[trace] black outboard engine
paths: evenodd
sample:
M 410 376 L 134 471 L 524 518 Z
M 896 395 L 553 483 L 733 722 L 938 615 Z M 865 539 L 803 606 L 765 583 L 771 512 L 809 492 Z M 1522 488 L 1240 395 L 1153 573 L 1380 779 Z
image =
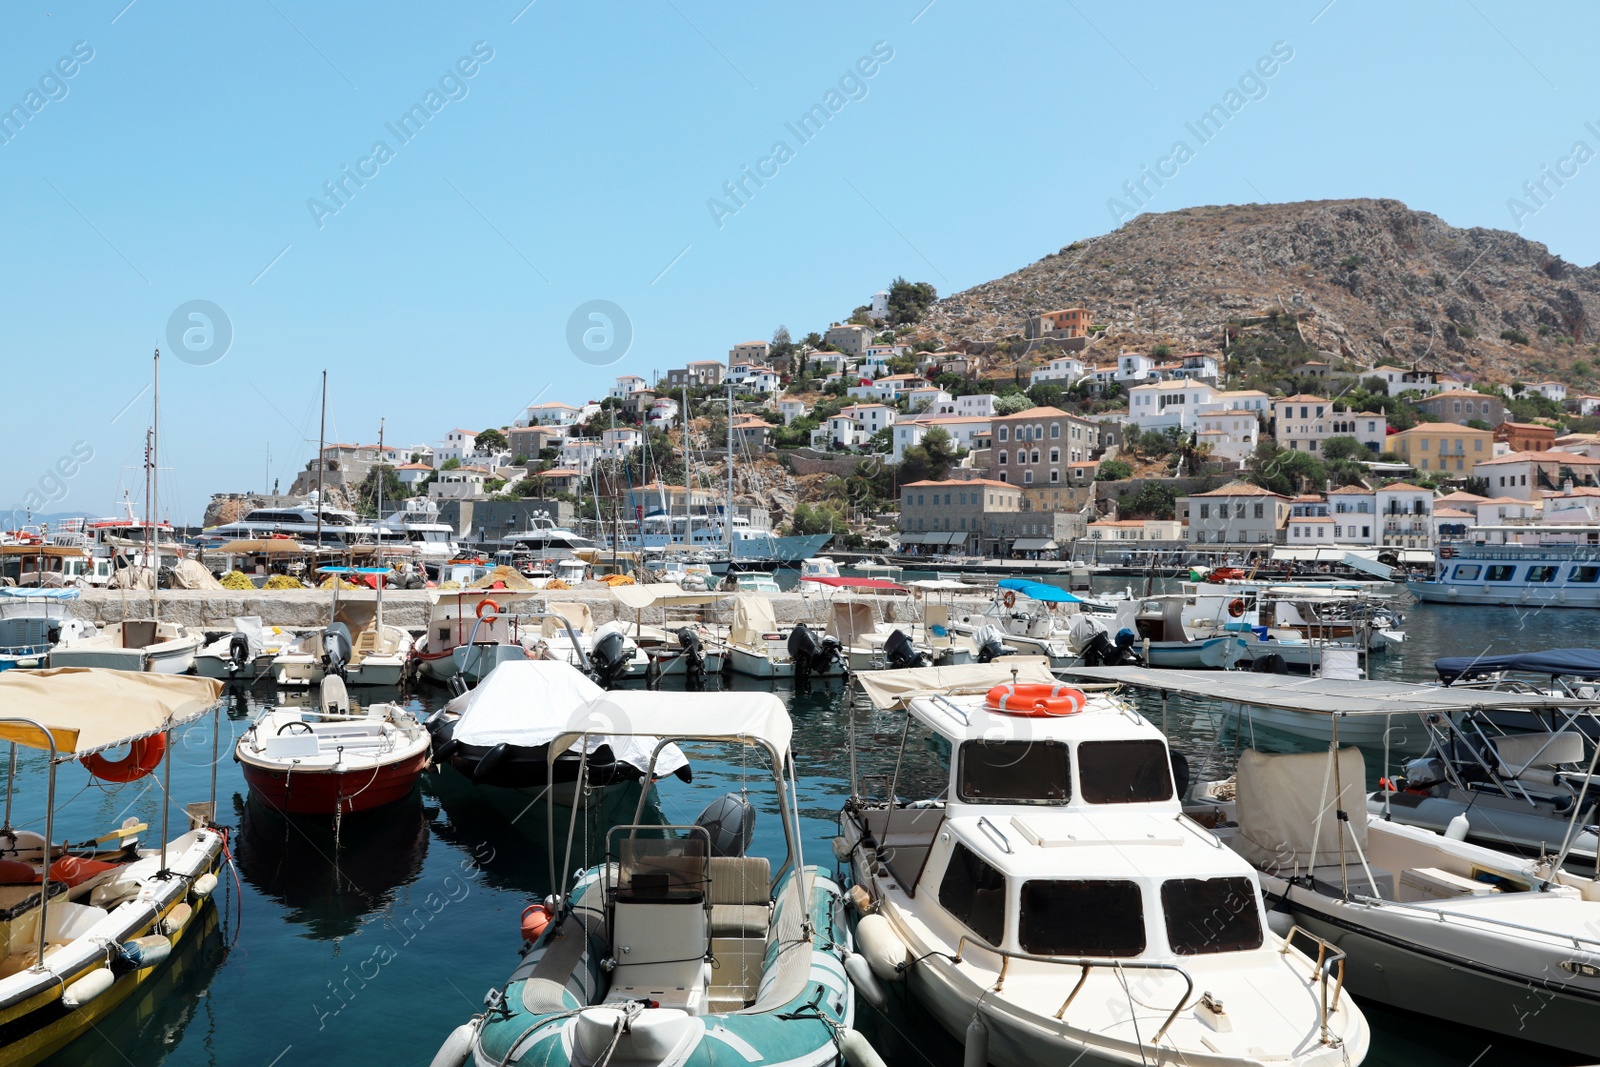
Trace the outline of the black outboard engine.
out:
M 677 631 L 680 653 L 684 659 L 688 687 L 697 690 L 703 688 L 706 673 L 705 658 L 698 633 L 691 627 L 683 627 Z
M 349 665 L 353 644 L 349 629 L 344 623 L 335 621 L 324 630 L 321 639 L 323 665 L 326 673 L 343 677 Z
M 596 640 L 590 657 L 592 673 L 596 682 L 606 689 L 611 687 L 624 675 L 627 665 L 626 640 L 621 632 L 613 630 L 602 635 Z
M 246 633 L 236 632 L 230 638 L 228 649 L 228 663 L 227 668 L 231 674 L 245 671 L 249 668 L 251 661 L 250 642 Z
M 1115 641 L 1116 657 L 1110 665 L 1125 665 L 1138 666 L 1144 663 L 1135 646 L 1138 636 L 1133 630 L 1124 628 L 1117 633 Z
M 794 668 L 794 674 L 797 681 L 803 680 L 814 674 L 825 674 L 831 664 L 840 660 L 840 645 L 837 639 L 827 635 L 819 642 L 816 636 L 805 623 L 797 623 L 787 639 L 786 647 Z
M 1257 656 L 1252 662 L 1251 669 L 1252 673 L 1287 674 L 1287 664 L 1282 655 L 1275 652 Z
M 989 663 L 995 659 L 1010 654 L 1004 645 L 1003 633 L 999 628 L 992 625 L 985 625 L 978 630 L 974 636 L 974 640 L 978 646 L 978 663 Z
M 900 629 L 894 629 L 884 643 L 884 653 L 889 669 L 904 669 L 930 666 L 930 658 L 926 653 L 917 651 L 909 638 Z
M 750 801 L 742 793 L 728 793 L 709 804 L 695 821 L 695 825 L 707 830 L 711 855 L 715 857 L 743 857 L 753 837 L 756 812 Z

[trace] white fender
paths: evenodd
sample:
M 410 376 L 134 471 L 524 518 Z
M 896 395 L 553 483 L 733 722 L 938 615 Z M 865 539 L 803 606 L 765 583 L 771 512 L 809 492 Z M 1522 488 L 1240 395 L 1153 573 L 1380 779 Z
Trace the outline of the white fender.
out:
M 123 953 L 136 967 L 143 968 L 156 966 L 165 960 L 170 954 L 172 945 L 168 938 L 158 933 L 123 942 L 120 947 Z
M 475 1026 L 471 1023 L 463 1023 L 451 1031 L 433 1058 L 430 1067 L 463 1067 L 470 1053 L 475 1035 Z
M 1455 815 L 1448 824 L 1442 836 L 1454 841 L 1465 841 L 1470 830 L 1470 821 L 1465 813 L 1461 812 Z
M 844 956 L 844 966 L 846 973 L 858 992 L 876 1009 L 883 1011 L 887 1005 L 886 993 L 875 976 L 869 963 L 859 954 L 847 951 Z
M 851 847 L 844 836 L 836 836 L 832 841 L 832 851 L 836 859 L 841 862 L 845 861 L 849 856 L 851 852 Z
M 115 977 L 109 967 L 100 967 L 90 972 L 83 977 L 66 986 L 62 994 L 62 1005 L 70 1011 L 88 1003 L 111 988 L 115 981 Z
M 985 1067 L 987 1059 L 988 1030 L 980 1017 L 975 1015 L 967 1027 L 965 1041 L 964 1067 Z
M 195 880 L 191 887 L 191 891 L 199 898 L 206 898 L 214 891 L 218 883 L 217 875 L 208 871 Z
M 193 907 L 186 901 L 175 906 L 157 925 L 158 931 L 169 936 L 174 936 L 186 926 L 193 913 Z
M 838 1046 L 846 1061 L 852 1067 L 886 1067 L 885 1062 L 867 1040 L 859 1031 L 843 1026 L 837 1032 L 836 1037 Z
M 867 961 L 873 974 L 882 981 L 899 981 L 904 976 L 899 966 L 908 962 L 910 950 L 882 914 L 871 914 L 860 919 L 855 930 L 855 944 L 860 953 Z

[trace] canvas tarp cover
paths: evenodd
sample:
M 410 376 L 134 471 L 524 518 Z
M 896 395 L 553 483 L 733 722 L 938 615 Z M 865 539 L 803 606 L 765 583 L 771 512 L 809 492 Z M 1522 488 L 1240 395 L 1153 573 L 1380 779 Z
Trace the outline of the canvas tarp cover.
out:
M 452 736 L 467 745 L 489 747 L 502 743 L 530 749 L 545 745 L 563 733 L 578 710 L 607 695 L 605 691 L 578 670 L 561 661 L 509 661 L 494 668 L 477 687 L 450 700 L 447 709 L 460 715 Z M 588 742 L 589 751 L 603 744 L 610 745 L 616 758 L 645 771 L 659 739 L 652 737 L 591 736 Z M 675 746 L 668 746 L 661 754 L 656 771 L 660 775 L 672 773 L 689 762 Z
M 172 588 L 178 589 L 219 590 L 225 588 L 211 573 L 205 566 L 194 560 L 184 559 L 175 564 L 169 573 L 169 580 Z
M 990 663 L 861 672 L 855 676 L 874 706 L 885 709 L 908 706 L 911 697 L 925 693 L 985 693 L 994 686 L 1016 681 L 1023 684 L 1058 684 L 1046 657 L 1004 656 Z
M 595 627 L 594 618 L 587 603 L 561 602 L 553 602 L 547 607 L 550 613 L 563 617 L 570 623 L 574 631 L 580 634 L 592 633 Z M 548 639 L 567 632 L 556 619 L 546 618 L 542 622 L 542 633 Z
M 777 627 L 771 601 L 765 597 L 755 596 L 736 597 L 730 637 L 731 643 L 748 647 L 762 645 L 764 634 L 776 631 Z
M 1330 753 L 1269 754 L 1247 749 L 1241 753 L 1237 770 L 1237 815 L 1239 826 L 1236 850 L 1256 867 L 1277 872 L 1339 863 L 1342 844 L 1347 862 L 1359 864 L 1356 845 L 1363 854 L 1367 849 L 1365 769 L 1361 751 L 1351 746 L 1338 751 L 1337 768 Z M 1335 814 L 1341 808 L 1350 818 L 1341 823 Z
M 0 673 L 0 739 L 39 749 L 47 748 L 45 736 L 36 727 L 9 720 L 28 719 L 45 728 L 54 739 L 58 756 L 82 756 L 176 727 L 200 717 L 215 705 L 224 687 L 220 680 L 90 668 L 58 668 L 39 671 L 12 670 Z
M 871 605 L 857 601 L 835 601 L 833 605 L 832 635 L 847 647 L 853 646 L 863 637 L 875 631 L 874 613 Z
M 1600 649 L 1584 648 L 1569 648 L 1491 656 L 1447 657 L 1436 660 L 1435 668 L 1442 682 L 1450 684 L 1464 675 L 1468 677 L 1500 671 L 1518 671 L 1556 676 L 1575 675 L 1583 677 L 1600 678 Z

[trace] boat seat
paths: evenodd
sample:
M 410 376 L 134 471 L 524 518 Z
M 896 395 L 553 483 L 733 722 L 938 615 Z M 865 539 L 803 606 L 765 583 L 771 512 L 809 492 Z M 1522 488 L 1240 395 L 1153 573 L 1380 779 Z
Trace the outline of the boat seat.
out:
M 765 938 L 768 932 L 770 913 L 770 863 L 765 857 L 711 857 L 710 862 L 710 930 L 713 938 Z
M 1516 777 L 1531 769 L 1547 769 L 1562 764 L 1577 764 L 1585 761 L 1583 736 L 1578 732 L 1571 730 L 1555 734 L 1536 733 L 1500 736 L 1494 739 L 1493 744 L 1498 763 L 1497 774 Z

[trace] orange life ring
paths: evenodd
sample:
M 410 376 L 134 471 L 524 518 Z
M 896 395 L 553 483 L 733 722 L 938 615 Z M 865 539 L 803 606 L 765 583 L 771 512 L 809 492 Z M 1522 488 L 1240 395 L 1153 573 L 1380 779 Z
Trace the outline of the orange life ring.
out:
M 987 709 L 994 712 L 1027 717 L 1056 717 L 1070 715 L 1082 711 L 1087 699 L 1081 690 L 1062 685 L 1005 683 L 991 688 L 987 695 Z
M 537 903 L 527 907 L 522 914 L 520 928 L 523 939 L 530 943 L 536 941 L 543 933 L 553 918 L 552 911 L 546 904 Z
M 1235 598 L 1228 603 L 1228 614 L 1234 618 L 1239 618 L 1244 614 L 1246 605 L 1242 598 Z
M 480 619 L 487 617 L 492 619 L 499 614 L 499 609 L 497 604 L 492 598 L 485 598 L 476 605 L 476 615 Z
M 95 753 L 82 757 L 80 761 L 91 774 L 104 781 L 115 783 L 129 783 L 144 777 L 158 766 L 166 753 L 167 743 L 165 735 L 158 733 L 134 740 L 130 745 L 128 754 L 120 760 L 110 761 L 102 753 Z
M 1453 547 L 1447 546 L 1441 546 L 1438 554 L 1441 559 L 1451 559 L 1454 555 L 1454 551 Z
M 1004 606 L 1009 609 L 1015 606 L 1016 600 L 1016 593 L 1008 589 L 1004 594 L 1002 598 Z

